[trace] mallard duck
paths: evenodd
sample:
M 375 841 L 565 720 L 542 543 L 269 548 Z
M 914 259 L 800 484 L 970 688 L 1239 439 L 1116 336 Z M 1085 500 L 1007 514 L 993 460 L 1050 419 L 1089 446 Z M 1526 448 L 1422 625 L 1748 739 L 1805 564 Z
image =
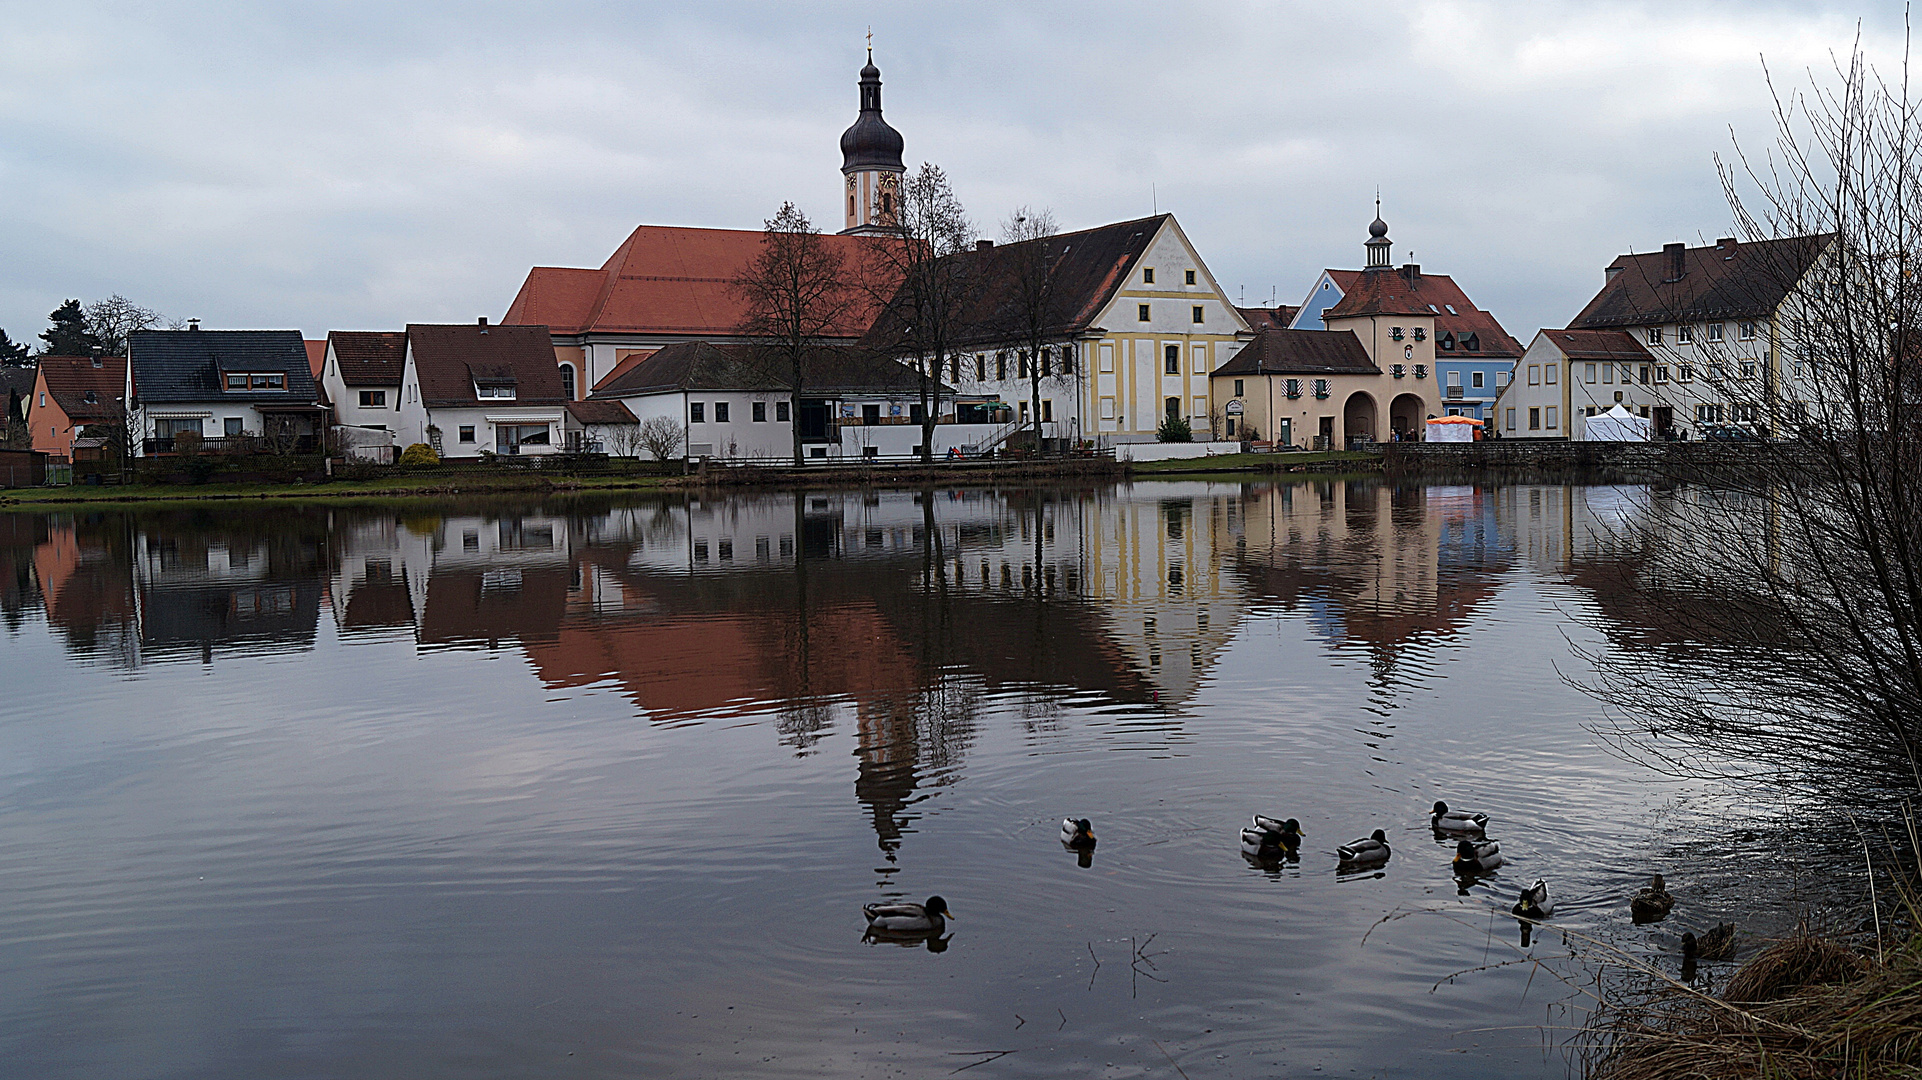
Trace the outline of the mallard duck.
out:
M 1076 849 L 1092 849 L 1098 842 L 1092 833 L 1090 819 L 1082 818 L 1080 819 L 1062 819 L 1061 841 L 1064 845 Z
M 1437 801 L 1434 805 L 1430 824 L 1438 832 L 1466 832 L 1479 833 L 1484 832 L 1488 821 L 1488 815 L 1469 811 L 1451 810 L 1445 802 Z
M 903 902 L 864 905 L 863 911 L 868 921 L 868 930 L 874 932 L 904 934 L 938 933 L 944 928 L 945 919 L 954 917 L 941 896 L 933 895 L 923 904 Z
M 1538 879 L 1532 886 L 1522 892 L 1518 900 L 1511 910 L 1514 915 L 1522 918 L 1534 920 L 1543 920 L 1553 916 L 1554 906 L 1544 880 Z
M 1337 855 L 1342 864 L 1350 866 L 1371 866 L 1383 864 L 1390 858 L 1391 852 L 1383 830 L 1377 829 L 1370 835 L 1350 842 L 1337 848 Z
M 1280 820 L 1257 814 L 1253 816 L 1253 827 L 1241 830 L 1244 850 L 1254 854 L 1253 849 L 1248 846 L 1251 836 L 1267 838 L 1257 846 L 1276 848 L 1290 853 L 1299 848 L 1303 835 L 1297 819 Z
M 1666 890 L 1663 875 L 1657 874 L 1652 876 L 1648 885 L 1632 897 L 1630 903 L 1633 923 L 1640 924 L 1660 921 L 1668 915 L 1674 904 L 1674 897 Z
M 1472 875 L 1492 872 L 1501 866 L 1504 861 L 1498 842 L 1463 839 L 1458 842 L 1453 867 L 1457 874 Z
M 1727 960 L 1733 957 L 1735 950 L 1736 927 L 1730 923 L 1723 923 L 1703 933 L 1699 939 L 1692 932 L 1684 933 L 1681 941 L 1684 960 Z

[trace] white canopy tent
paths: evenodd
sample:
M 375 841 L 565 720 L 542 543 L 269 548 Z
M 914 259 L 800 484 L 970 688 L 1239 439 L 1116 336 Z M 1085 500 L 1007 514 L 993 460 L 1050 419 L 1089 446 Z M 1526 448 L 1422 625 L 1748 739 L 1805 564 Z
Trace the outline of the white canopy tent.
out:
M 1608 411 L 1586 419 L 1581 436 L 1581 441 L 1609 441 L 1642 442 L 1650 441 L 1652 432 L 1652 421 L 1648 418 L 1637 416 L 1624 406 L 1618 404 Z
M 1475 429 L 1481 426 L 1481 421 L 1469 417 L 1450 416 L 1427 419 L 1426 432 L 1427 442 L 1473 442 Z

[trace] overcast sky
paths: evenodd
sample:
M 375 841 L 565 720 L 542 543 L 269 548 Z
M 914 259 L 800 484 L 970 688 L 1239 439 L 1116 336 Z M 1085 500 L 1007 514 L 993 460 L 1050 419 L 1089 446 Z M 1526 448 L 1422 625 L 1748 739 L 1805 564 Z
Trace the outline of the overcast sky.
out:
M 0 327 L 31 340 L 60 300 L 122 294 L 176 318 L 201 317 L 210 328 L 397 329 L 405 323 L 499 318 L 531 265 L 598 266 L 636 223 L 756 229 L 786 199 L 830 230 L 841 226 L 838 135 L 854 118 L 863 35 L 872 24 L 888 120 L 905 135 L 907 161 L 942 164 L 985 236 L 1018 204 L 1050 207 L 1066 229 L 1172 210 L 1230 296 L 1298 302 L 1322 266 L 1358 267 L 1378 184 L 1397 257 L 1453 277 L 1525 343 L 1538 326 L 1562 326 L 1593 292 L 1614 255 L 1729 232 L 1712 155 L 1773 139 L 1763 58 L 1780 82 L 1803 83 L 1861 30 L 1872 58 L 1900 59 L 1900 5 L 1544 2 L 956 4 L 872 3 L 96 3 L 4 2 L 0 3 Z

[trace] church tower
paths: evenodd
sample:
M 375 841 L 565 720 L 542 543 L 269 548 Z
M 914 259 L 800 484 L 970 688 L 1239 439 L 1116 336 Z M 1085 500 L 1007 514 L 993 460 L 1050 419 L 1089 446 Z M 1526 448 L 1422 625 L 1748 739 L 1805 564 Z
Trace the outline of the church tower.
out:
M 880 72 L 872 61 L 871 45 L 867 63 L 860 73 L 860 110 L 856 122 L 841 135 L 840 145 L 844 160 L 846 226 L 843 234 L 874 234 L 894 231 L 901 181 L 906 171 L 902 159 L 903 137 L 882 118 Z

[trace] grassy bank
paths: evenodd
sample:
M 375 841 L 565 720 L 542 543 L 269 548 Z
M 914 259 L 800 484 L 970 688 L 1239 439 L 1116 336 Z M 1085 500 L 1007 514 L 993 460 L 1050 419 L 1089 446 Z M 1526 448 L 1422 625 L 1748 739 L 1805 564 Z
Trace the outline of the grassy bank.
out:
M 1243 474 L 1266 475 L 1306 473 L 1348 475 L 1375 472 L 1380 470 L 1380 456 L 1371 453 L 1348 451 L 1248 453 L 1166 461 L 1133 463 L 1129 471 L 1136 477 L 1196 476 L 1219 474 Z
M 1922 1077 L 1922 938 L 1914 937 L 1878 957 L 1804 930 L 1762 951 L 1736 971 L 1719 996 L 1708 996 L 1675 982 L 1627 1008 L 1615 1009 L 1590 1030 L 1598 1048 L 1585 1074 L 1592 1080 L 1670 1080 L 1674 1078 L 1718 1078 L 1768 1080 L 1809 1077 Z

